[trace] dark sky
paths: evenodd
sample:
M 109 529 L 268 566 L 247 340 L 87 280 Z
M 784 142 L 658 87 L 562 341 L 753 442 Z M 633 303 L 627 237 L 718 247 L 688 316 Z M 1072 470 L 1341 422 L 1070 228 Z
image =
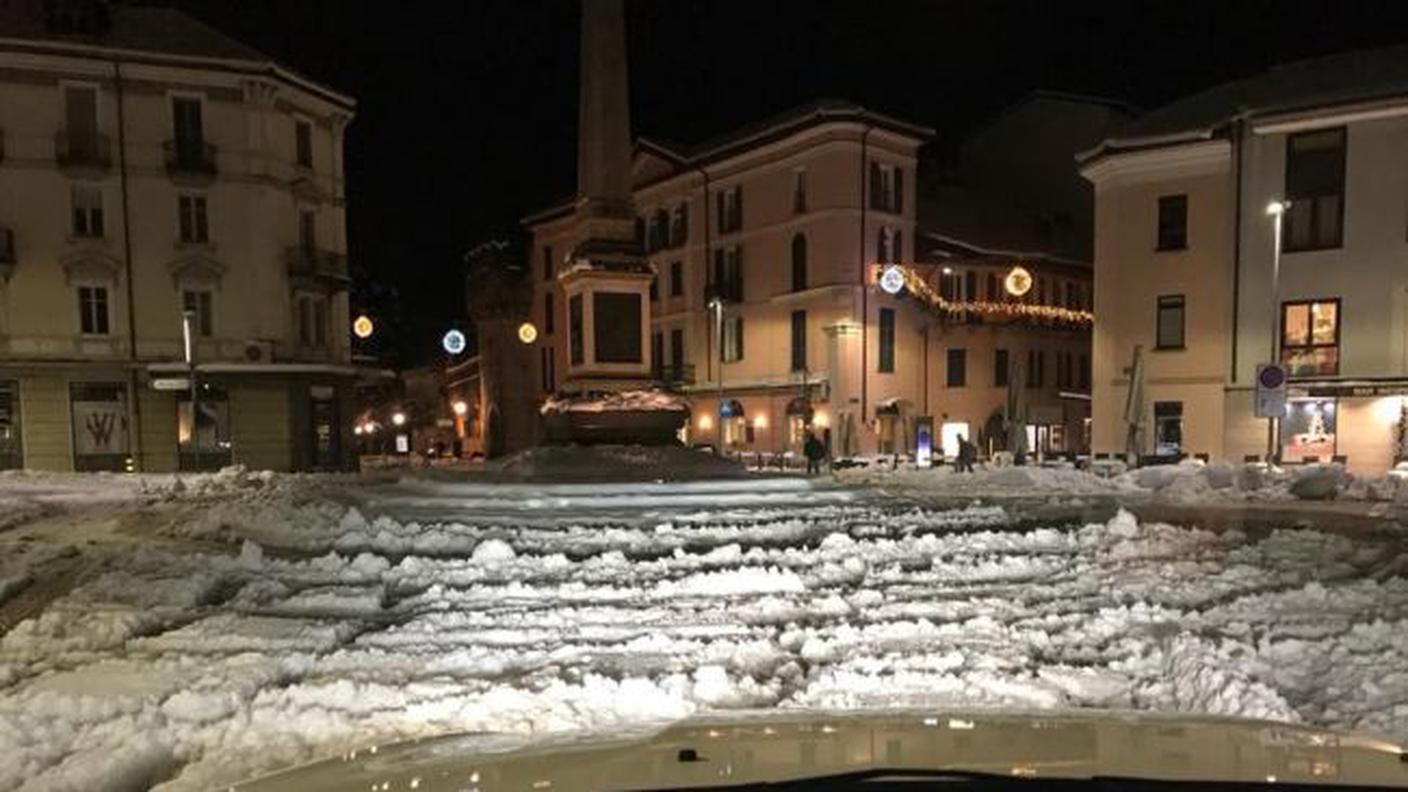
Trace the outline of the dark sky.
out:
M 1308 2 L 1304 0 L 1127 0 L 1120 2 L 969 0 L 627 0 L 634 131 L 692 142 L 819 96 L 842 97 L 935 127 L 948 140 L 1030 90 L 1040 88 L 1104 95 L 1147 107 L 1282 60 L 1408 41 L 1408 2 Z M 574 185 L 578 8 L 574 0 L 168 0 L 234 36 L 359 99 L 359 112 L 347 135 L 349 249 L 353 261 L 401 293 L 399 356 L 409 360 L 433 358 L 444 328 L 463 314 L 460 254 L 474 243 L 497 237 L 520 241 L 519 217 L 568 194 Z

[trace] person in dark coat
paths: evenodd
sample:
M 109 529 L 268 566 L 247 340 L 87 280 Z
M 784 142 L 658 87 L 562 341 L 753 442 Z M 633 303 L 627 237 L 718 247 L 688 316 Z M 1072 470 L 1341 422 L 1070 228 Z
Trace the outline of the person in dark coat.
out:
M 976 447 L 971 443 L 967 441 L 965 437 L 959 435 L 958 440 L 958 451 L 955 463 L 956 471 L 960 473 L 967 472 L 974 472 L 973 463 L 976 457 Z
M 807 462 L 807 475 L 814 475 L 821 473 L 821 461 L 826 454 L 823 445 L 814 432 L 808 431 L 803 447 L 803 452 Z

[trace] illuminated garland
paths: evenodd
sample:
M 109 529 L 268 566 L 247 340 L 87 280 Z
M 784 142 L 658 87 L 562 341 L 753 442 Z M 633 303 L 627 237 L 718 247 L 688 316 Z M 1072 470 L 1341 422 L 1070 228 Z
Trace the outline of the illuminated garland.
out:
M 1019 302 L 963 301 L 950 300 L 943 297 L 911 266 L 901 265 L 873 264 L 871 270 L 871 283 L 877 282 L 881 273 L 890 266 L 896 266 L 904 275 L 905 289 L 928 304 L 931 309 L 949 318 L 961 319 L 964 314 L 975 314 L 987 317 L 1009 319 L 1028 319 L 1056 323 L 1086 326 L 1093 325 L 1094 317 L 1093 312 L 1050 305 L 1042 305 Z

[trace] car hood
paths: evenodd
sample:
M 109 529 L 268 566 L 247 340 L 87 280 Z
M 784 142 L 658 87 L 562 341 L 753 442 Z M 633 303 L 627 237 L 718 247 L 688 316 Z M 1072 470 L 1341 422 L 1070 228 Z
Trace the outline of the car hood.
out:
M 321 792 L 325 790 L 627 790 L 724 787 L 874 771 L 948 771 L 1030 777 L 1073 778 L 1107 777 L 1240 782 L 1271 782 L 1408 787 L 1408 767 L 1401 744 L 1376 738 L 1281 723 L 1221 717 L 1097 712 L 1019 714 L 964 711 L 836 712 L 721 713 L 607 738 L 564 735 L 534 738 L 481 733 L 443 736 L 367 748 L 231 787 L 242 792 Z

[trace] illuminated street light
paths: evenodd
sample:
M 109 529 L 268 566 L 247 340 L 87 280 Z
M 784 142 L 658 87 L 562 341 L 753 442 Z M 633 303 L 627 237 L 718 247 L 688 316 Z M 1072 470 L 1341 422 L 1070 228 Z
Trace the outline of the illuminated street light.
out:
M 1017 266 L 1010 270 L 1004 279 L 1004 288 L 1009 294 L 1019 297 L 1028 293 L 1033 285 L 1033 279 L 1031 273 L 1023 267 Z
M 362 435 L 364 431 L 362 425 L 354 426 L 353 431 L 354 435 Z
M 393 424 L 399 427 L 405 425 L 407 418 L 406 413 L 398 411 L 393 414 L 391 419 Z
M 354 335 L 359 338 L 365 339 L 371 336 L 374 331 L 374 324 L 370 317 L 364 314 L 358 316 L 354 321 L 352 327 Z
M 445 333 L 442 339 L 442 346 L 445 351 L 452 355 L 457 355 L 465 350 L 467 343 L 466 337 L 463 332 L 457 329 L 451 329 Z
M 458 416 L 462 417 L 466 415 L 468 410 L 468 404 L 463 400 L 456 400 L 451 405 L 453 412 Z
M 536 326 L 530 322 L 523 322 L 518 329 L 518 337 L 521 342 L 525 344 L 531 344 L 538 338 L 538 332 Z
M 1269 216 L 1278 216 L 1284 213 L 1291 205 L 1289 201 L 1273 200 L 1268 203 L 1265 213 Z

